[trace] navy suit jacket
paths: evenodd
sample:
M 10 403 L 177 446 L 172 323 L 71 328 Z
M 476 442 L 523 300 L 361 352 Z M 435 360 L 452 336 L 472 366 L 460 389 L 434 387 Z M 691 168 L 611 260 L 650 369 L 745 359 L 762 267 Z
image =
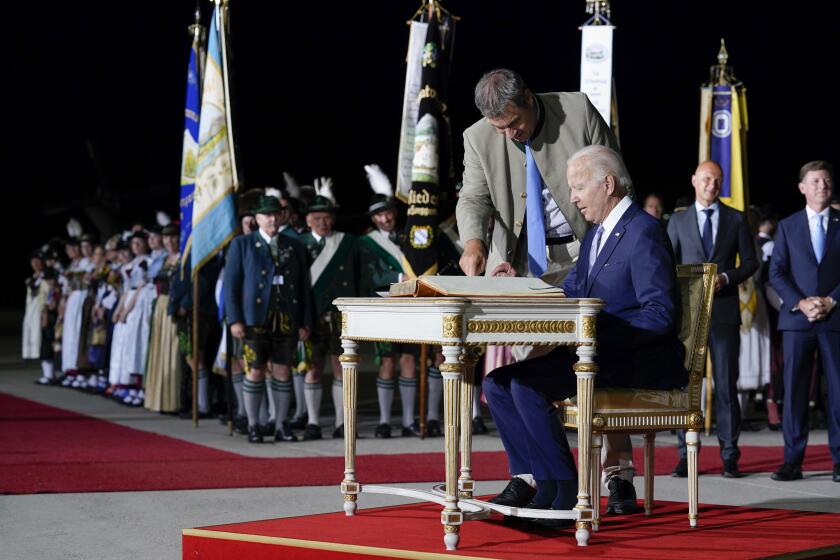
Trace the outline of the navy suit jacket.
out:
M 760 265 L 755 254 L 755 243 L 746 221 L 744 214 L 719 202 L 718 228 L 712 253 L 709 259 L 706 259 L 698 227 L 696 207 L 693 202 L 685 211 L 673 214 L 669 220 L 667 228 L 677 262 L 681 264 L 692 264 L 708 262 L 717 264 L 718 273 L 726 273 L 729 283 L 714 295 L 711 323 L 718 324 L 741 325 L 738 285 L 754 274 Z M 736 256 L 740 256 L 740 264 L 736 264 Z
M 272 282 L 274 275 L 283 275 L 282 294 L 288 306 L 294 328 L 312 328 L 314 306 L 310 289 L 308 256 L 303 244 L 287 235 L 277 235 L 278 251 L 287 255 L 281 261 L 281 270 L 276 270 L 268 245 L 258 232 L 234 238 L 231 242 L 226 261 L 224 283 L 225 311 L 229 325 L 242 321 L 247 326 L 262 326 L 265 322 L 270 302 Z
M 814 296 L 830 296 L 840 303 L 840 212 L 830 208 L 824 255 L 818 265 L 814 254 L 806 211 L 803 209 L 779 222 L 769 272 L 771 284 L 783 300 L 783 304 L 779 312 L 778 330 L 803 331 L 813 329 L 840 331 L 840 310 L 834 309 L 825 321 L 809 322 L 801 312 L 790 310 L 803 298 Z
M 687 385 L 687 373 L 684 367 L 685 348 L 677 337 L 680 308 L 674 258 L 669 240 L 660 222 L 646 213 L 636 203 L 631 203 L 603 244 L 591 273 L 587 275 L 590 250 L 597 228 L 592 228 L 583 239 L 577 264 L 568 275 L 563 287 L 567 298 L 590 297 L 604 299 L 605 306 L 598 316 L 596 326 L 599 373 L 596 379 L 599 385 L 660 389 L 680 387 Z

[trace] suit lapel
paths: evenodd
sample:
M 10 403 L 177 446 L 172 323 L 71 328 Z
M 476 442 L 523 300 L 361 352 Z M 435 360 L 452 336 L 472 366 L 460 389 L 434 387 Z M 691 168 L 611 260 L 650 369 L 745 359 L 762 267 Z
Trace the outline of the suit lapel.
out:
M 799 218 L 794 223 L 797 229 L 795 235 L 799 236 L 801 241 L 807 249 L 807 253 L 811 260 L 814 267 L 818 267 L 818 265 L 811 238 L 811 225 L 809 222 L 807 212 L 803 209 L 800 213 Z M 831 225 L 829 221 L 829 229 Z M 827 235 L 826 242 L 828 239 Z
M 636 206 L 632 204 L 624 213 L 619 221 L 610 233 L 609 238 L 605 240 L 604 245 L 599 252 L 591 272 L 587 278 L 587 284 L 586 293 L 588 297 L 598 275 L 601 271 L 613 252 L 624 236 L 626 229 L 626 225 L 632 218 L 635 214 Z M 590 242 L 590 248 L 594 237 L 593 235 Z
M 699 252 L 700 255 L 704 254 L 703 246 L 698 226 L 698 218 L 695 206 L 693 202 L 685 211 L 686 216 L 685 219 L 685 225 L 688 229 L 688 237 L 695 246 L 694 250 Z

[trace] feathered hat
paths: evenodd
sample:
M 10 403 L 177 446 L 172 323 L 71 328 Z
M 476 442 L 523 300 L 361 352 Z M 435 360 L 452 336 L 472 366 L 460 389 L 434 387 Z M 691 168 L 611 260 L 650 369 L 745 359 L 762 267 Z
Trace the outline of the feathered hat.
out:
M 393 196 L 393 188 L 391 182 L 377 164 L 370 164 L 364 166 L 373 194 L 370 200 L 367 212 L 367 216 L 372 216 L 382 211 L 389 209 L 395 209 L 396 205 Z
M 335 213 L 338 207 L 332 191 L 332 179 L 328 177 L 322 177 L 314 179 L 314 186 L 316 195 L 307 209 L 307 213 L 318 212 L 326 212 Z

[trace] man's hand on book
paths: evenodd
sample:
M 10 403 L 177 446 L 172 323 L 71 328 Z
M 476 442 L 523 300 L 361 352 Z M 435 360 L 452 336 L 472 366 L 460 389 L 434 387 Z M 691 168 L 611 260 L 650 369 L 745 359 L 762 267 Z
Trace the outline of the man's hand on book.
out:
M 491 276 L 496 277 L 516 277 L 518 274 L 515 268 L 511 264 L 507 262 L 503 262 L 494 268 L 492 272 Z
M 459 262 L 459 264 L 466 276 L 476 276 L 484 272 L 486 265 L 487 252 L 483 242 L 478 239 L 472 239 L 465 242 L 464 250 Z

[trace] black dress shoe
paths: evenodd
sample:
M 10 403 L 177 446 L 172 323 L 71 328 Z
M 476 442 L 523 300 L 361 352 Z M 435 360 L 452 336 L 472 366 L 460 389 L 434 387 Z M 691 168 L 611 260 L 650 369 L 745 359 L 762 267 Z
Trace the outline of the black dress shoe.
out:
M 437 420 L 428 420 L 426 427 L 426 437 L 438 437 L 442 436 L 442 431 L 440 422 Z
M 803 478 L 801 466 L 788 463 L 784 463 L 781 467 L 771 474 L 771 479 L 778 481 L 789 481 L 798 480 Z M 835 465 L 835 473 L 837 473 L 837 469 Z
M 677 465 L 674 469 L 671 474 L 672 477 L 685 478 L 688 476 L 687 459 L 685 458 L 680 458 Z
M 606 509 L 607 514 L 624 515 L 638 513 L 642 509 L 638 506 L 634 485 L 630 482 L 619 477 L 614 477 L 608 481 L 609 496 Z
M 472 419 L 472 431 L 473 435 L 483 435 L 488 433 L 488 429 L 485 424 L 482 418 L 480 416 Z
M 306 415 L 301 417 L 295 417 L 290 420 L 286 422 L 288 424 L 288 428 L 293 429 L 302 429 L 306 427 L 307 419 Z
M 375 437 L 384 439 L 391 438 L 391 426 L 387 423 L 382 423 L 377 426 L 375 433 Z
M 249 443 L 263 443 L 263 436 L 258 426 L 248 426 L 248 435 L 247 439 Z
M 413 422 L 409 427 L 403 426 L 402 428 L 402 437 L 420 437 L 422 435 L 417 422 Z
M 247 416 L 238 416 L 234 418 L 233 423 L 234 432 L 240 434 L 247 434 L 248 430 L 248 425 Z
M 727 460 L 729 461 L 724 461 L 724 465 L 722 475 L 725 478 L 740 478 L 746 475 L 740 472 L 737 461 L 733 460 Z
M 488 501 L 491 503 L 507 506 L 516 507 L 522 507 L 530 503 L 532 499 L 536 494 L 536 490 L 519 477 L 514 477 L 502 491 L 502 492 Z
M 307 424 L 304 429 L 303 440 L 306 441 L 318 440 L 322 439 L 322 432 L 320 426 L 313 424 Z
M 833 465 L 833 468 L 832 481 L 840 483 L 840 463 Z
M 288 429 L 282 427 L 275 430 L 274 441 L 277 442 L 295 442 L 299 439 Z
M 334 429 L 332 436 L 335 439 L 343 439 L 344 437 L 344 425 L 342 424 Z
M 274 423 L 270 422 L 269 424 L 263 425 L 259 425 L 258 428 L 261 434 L 265 437 L 274 437 L 276 428 Z

